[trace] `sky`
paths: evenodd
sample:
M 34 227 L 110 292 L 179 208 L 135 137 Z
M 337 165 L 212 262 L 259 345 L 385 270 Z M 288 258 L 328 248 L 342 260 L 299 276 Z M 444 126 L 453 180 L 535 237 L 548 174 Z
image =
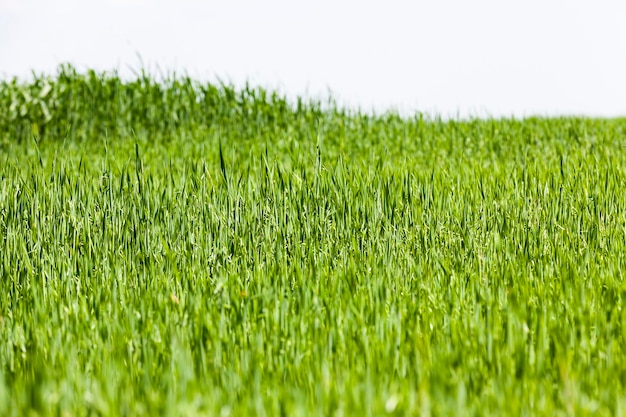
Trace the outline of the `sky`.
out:
M 185 74 L 203 81 L 225 81 L 240 86 L 247 82 L 281 92 L 290 97 L 326 98 L 330 93 L 341 105 L 377 112 L 392 110 L 408 113 L 421 112 L 448 117 L 522 117 L 532 115 L 579 115 L 607 117 L 626 116 L 626 3 L 622 0 L 385 0 L 318 0 L 314 1 L 286 0 L 176 0 L 0 0 L 0 78 L 29 77 L 32 71 L 54 75 L 60 63 L 70 63 L 79 69 L 116 70 L 126 77 L 143 68 L 152 74 Z

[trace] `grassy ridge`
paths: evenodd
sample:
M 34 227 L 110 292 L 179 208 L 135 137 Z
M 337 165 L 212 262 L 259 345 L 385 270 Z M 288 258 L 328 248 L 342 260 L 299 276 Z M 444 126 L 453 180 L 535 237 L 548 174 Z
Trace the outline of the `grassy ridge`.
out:
M 30 141 L 33 130 L 39 138 L 67 138 L 72 139 L 99 138 L 105 135 L 122 136 L 149 135 L 152 139 L 169 138 L 183 132 L 206 133 L 227 126 L 231 129 L 237 129 L 240 136 L 266 136 L 277 131 L 295 127 L 301 123 L 311 124 L 322 115 L 319 103 L 298 101 L 292 108 L 285 99 L 276 94 L 249 87 L 239 91 L 228 85 L 201 84 L 189 78 L 165 78 L 159 83 L 144 73 L 134 81 L 124 82 L 114 73 L 97 73 L 91 70 L 83 75 L 70 66 L 63 66 L 55 77 L 37 76 L 32 82 L 24 83 L 16 79 L 2 82 L 0 90 L 1 115 L 0 128 L 3 140 L 9 143 Z
M 291 102 L 260 90 L 201 85 L 185 78 L 156 83 L 149 77 L 126 83 L 114 75 L 76 72 L 66 67 L 54 78 L 40 77 L 31 83 L 5 82 L 0 88 L 2 157 L 0 174 L 0 415 L 40 414 L 94 415 L 453 415 L 624 415 L 626 403 L 623 255 L 626 248 L 624 120 L 555 119 L 444 121 L 353 113 L 318 103 Z

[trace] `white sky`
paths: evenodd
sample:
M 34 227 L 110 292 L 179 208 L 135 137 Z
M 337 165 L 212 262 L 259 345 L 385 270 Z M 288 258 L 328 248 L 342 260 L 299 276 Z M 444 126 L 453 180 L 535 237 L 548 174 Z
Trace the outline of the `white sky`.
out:
M 385 0 L 319 0 L 315 1 L 281 0 L 174 0 L 0 0 L 0 77 L 28 76 L 31 71 L 54 73 L 61 62 L 70 62 L 79 68 L 116 69 L 127 74 L 129 66 L 138 69 L 143 65 L 152 72 L 177 70 L 203 80 L 223 79 L 240 85 L 246 81 L 274 89 L 290 95 L 323 96 L 330 90 L 340 103 L 380 111 L 391 107 L 403 112 L 422 111 L 444 115 L 503 116 L 578 114 L 593 116 L 626 116 L 626 0 Z

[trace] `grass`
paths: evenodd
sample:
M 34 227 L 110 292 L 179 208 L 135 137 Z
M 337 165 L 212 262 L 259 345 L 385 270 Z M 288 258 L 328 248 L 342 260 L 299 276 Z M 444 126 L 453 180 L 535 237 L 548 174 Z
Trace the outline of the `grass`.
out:
M 445 121 L 421 116 L 369 115 L 325 103 L 288 100 L 261 89 L 202 84 L 180 76 L 158 81 L 143 73 L 135 81 L 123 81 L 115 74 L 81 73 L 64 66 L 54 77 L 39 75 L 29 82 L 4 81 L 0 87 L 0 416 L 297 415 L 626 415 L 626 285 L 624 281 L 626 239 L 625 151 L 626 121 L 574 118 Z

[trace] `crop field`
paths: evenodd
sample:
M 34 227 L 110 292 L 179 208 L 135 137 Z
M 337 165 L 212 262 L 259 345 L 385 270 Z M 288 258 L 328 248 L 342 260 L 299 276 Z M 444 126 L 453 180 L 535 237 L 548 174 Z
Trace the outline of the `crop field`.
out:
M 371 114 L 338 106 L 331 100 L 289 99 L 261 88 L 202 83 L 182 76 L 157 77 L 144 73 L 125 81 L 114 73 L 79 72 L 67 65 L 52 76 L 36 75 L 29 81 L 0 81 L 0 416 L 494 416 L 625 416 L 626 408 L 626 119 L 553 118 L 448 120 L 423 115 Z

